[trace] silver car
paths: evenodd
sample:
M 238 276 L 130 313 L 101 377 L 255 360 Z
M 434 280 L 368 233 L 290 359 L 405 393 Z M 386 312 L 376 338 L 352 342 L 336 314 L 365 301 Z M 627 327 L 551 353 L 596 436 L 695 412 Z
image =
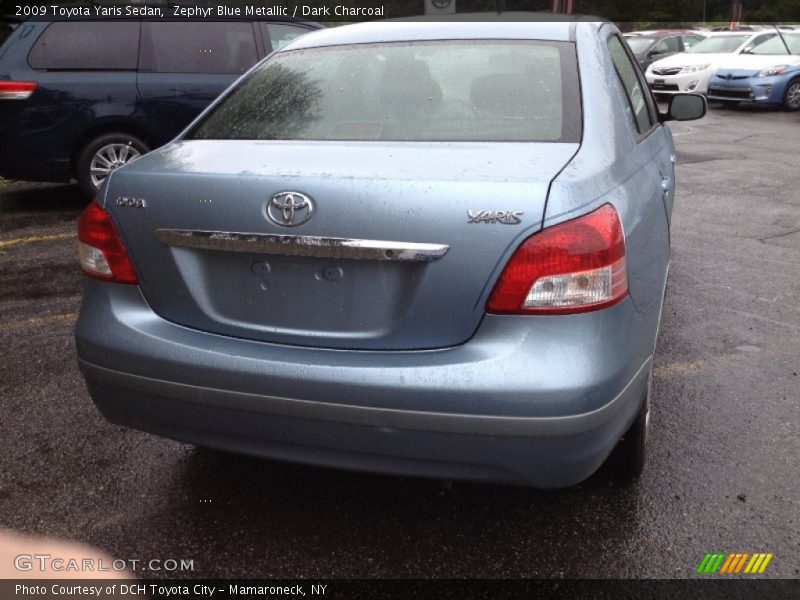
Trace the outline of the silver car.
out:
M 194 444 L 282 460 L 377 472 L 524 484 L 545 488 L 573 485 L 592 474 L 614 450 L 620 474 L 636 478 L 644 462 L 652 362 L 669 263 L 675 153 L 666 120 L 699 118 L 706 104 L 700 95 L 675 95 L 667 112 L 660 115 L 631 52 L 613 24 L 585 22 L 498 22 L 370 23 L 314 32 L 287 45 L 250 70 L 171 144 L 113 172 L 101 197 L 87 208 L 79 223 L 80 261 L 87 278 L 76 336 L 80 368 L 96 405 L 110 421 Z

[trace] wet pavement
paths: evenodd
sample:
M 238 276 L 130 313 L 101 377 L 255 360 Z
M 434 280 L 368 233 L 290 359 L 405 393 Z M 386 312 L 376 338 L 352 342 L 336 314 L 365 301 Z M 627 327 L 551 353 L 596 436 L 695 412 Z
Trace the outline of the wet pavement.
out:
M 93 406 L 77 369 L 72 335 L 81 295 L 81 277 L 76 265 L 75 221 L 84 203 L 74 186 L 8 183 L 0 189 L 0 526 L 91 543 L 122 559 L 192 559 L 193 572 L 139 572 L 141 576 L 247 577 L 690 577 L 707 551 L 775 553 L 765 576 L 800 577 L 800 438 L 797 425 L 800 397 L 800 114 L 774 111 L 713 109 L 705 120 L 672 126 L 678 148 L 677 194 L 673 224 L 673 257 L 656 359 L 650 454 L 643 480 L 627 486 L 615 481 L 606 468 L 578 487 L 556 492 L 356 474 L 268 462 L 203 450 L 106 423 Z

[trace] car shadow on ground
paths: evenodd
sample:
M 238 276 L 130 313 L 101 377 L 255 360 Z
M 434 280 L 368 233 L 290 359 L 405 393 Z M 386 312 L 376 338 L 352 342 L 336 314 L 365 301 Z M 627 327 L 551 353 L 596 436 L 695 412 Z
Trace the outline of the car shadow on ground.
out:
M 4 213 L 23 212 L 46 212 L 56 210 L 80 210 L 89 202 L 81 193 L 77 185 L 0 180 L 0 212 Z
M 88 202 L 76 185 L 40 183 L 0 180 L 0 232 L 8 232 L 29 227 L 46 228 L 75 220 Z
M 173 512 L 161 525 L 176 532 L 189 528 L 211 548 L 223 546 L 234 535 L 238 547 L 261 547 L 268 538 L 271 551 L 291 563 L 292 546 L 318 558 L 294 565 L 285 563 L 274 571 L 279 574 L 300 568 L 310 576 L 429 576 L 437 571 L 430 557 L 463 552 L 464 561 L 446 566 L 448 577 L 528 576 L 545 575 L 557 564 L 574 575 L 591 566 L 575 556 L 574 535 L 578 534 L 587 545 L 623 549 L 637 544 L 630 541 L 639 537 L 639 485 L 617 482 L 606 466 L 584 483 L 563 490 L 543 491 L 528 488 L 355 473 L 276 462 L 195 448 L 173 476 L 175 485 L 196 502 L 175 521 Z M 248 572 L 229 563 L 223 571 L 204 571 L 203 576 L 240 576 Z M 347 531 L 347 547 L 342 547 L 342 531 Z
M 753 112 L 770 113 L 779 113 L 786 112 L 783 108 L 778 105 L 770 105 L 749 103 L 729 104 L 725 104 L 709 100 L 708 105 L 709 110 L 723 111 L 731 111 L 729 112 L 739 111 L 753 113 Z

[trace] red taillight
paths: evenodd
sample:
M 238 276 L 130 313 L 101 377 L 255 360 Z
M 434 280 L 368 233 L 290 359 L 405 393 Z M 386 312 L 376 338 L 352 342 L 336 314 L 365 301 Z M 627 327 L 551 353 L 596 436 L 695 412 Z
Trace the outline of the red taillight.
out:
M 0 100 L 20 100 L 29 98 L 39 86 L 36 82 L 26 82 L 4 81 L 0 81 Z
M 611 205 L 607 204 L 585 216 L 550 227 L 526 239 L 515 252 L 505 267 L 487 303 L 487 312 L 506 314 L 563 314 L 593 311 L 616 304 L 628 295 L 624 237 L 618 213 Z
M 81 269 L 89 276 L 111 282 L 134 284 L 138 283 L 138 279 L 123 244 L 109 215 L 95 202 L 91 202 L 83 212 L 79 220 L 78 227 L 79 250 Z

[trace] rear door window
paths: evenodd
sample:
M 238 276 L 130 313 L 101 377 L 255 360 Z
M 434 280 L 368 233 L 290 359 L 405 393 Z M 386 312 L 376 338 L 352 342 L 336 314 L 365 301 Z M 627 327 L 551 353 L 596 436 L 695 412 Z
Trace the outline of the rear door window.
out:
M 51 23 L 35 43 L 28 56 L 29 63 L 34 69 L 53 70 L 135 70 L 138 62 L 139 22 L 131 21 L 66 21 Z
M 150 72 L 173 73 L 240 74 L 249 69 L 258 60 L 253 23 L 231 21 L 229 22 L 147 22 L 143 24 L 140 70 Z
M 271 43 L 271 51 L 276 51 L 296 38 L 311 31 L 310 29 L 298 26 L 279 23 L 261 23 L 262 32 L 267 50 L 270 51 L 270 41 Z
M 646 92 L 635 67 L 625 50 L 618 36 L 611 36 L 608 40 L 608 46 L 610 55 L 627 100 L 627 107 L 637 131 L 642 134 L 649 130 L 653 124 L 652 116 L 648 102 L 648 92 Z

